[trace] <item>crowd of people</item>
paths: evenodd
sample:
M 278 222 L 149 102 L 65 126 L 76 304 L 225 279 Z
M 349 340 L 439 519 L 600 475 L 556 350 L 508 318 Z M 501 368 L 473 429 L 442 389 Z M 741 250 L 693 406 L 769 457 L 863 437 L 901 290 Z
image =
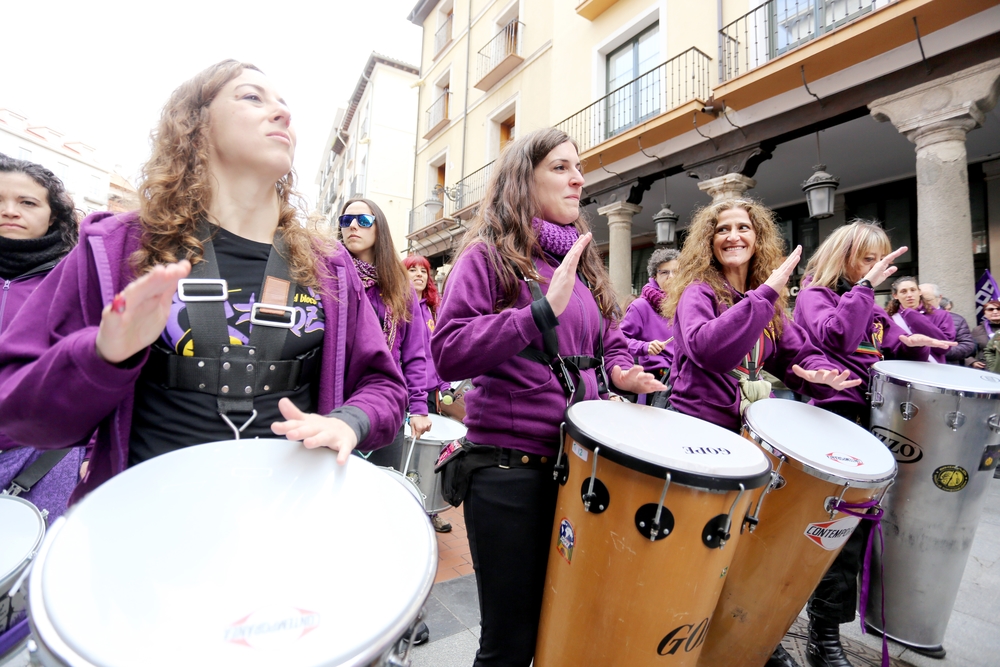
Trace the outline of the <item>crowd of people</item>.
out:
M 280 436 L 336 451 L 342 464 L 353 452 L 379 465 L 399 467 L 405 418 L 415 438 L 426 433 L 450 383 L 471 380 L 476 389 L 467 392 L 461 494 L 481 606 L 481 638 L 475 666 L 528 666 L 533 658 L 558 487 L 552 475 L 566 402 L 617 397 L 687 414 L 737 432 L 747 405 L 772 395 L 771 376 L 820 407 L 867 427 L 870 366 L 884 357 L 973 365 L 1000 373 L 1000 300 L 986 303 L 984 323 L 974 328 L 946 308 L 937 287 L 906 276 L 895 279 L 886 309 L 877 304 L 875 289 L 893 276 L 899 255 L 877 222 L 856 220 L 835 230 L 808 260 L 793 310 L 787 287 L 802 258 L 801 247 L 787 254 L 772 211 L 750 198 L 717 200 L 694 214 L 682 249 L 654 251 L 641 293 L 623 312 L 579 205 L 585 180 L 575 141 L 556 128 L 530 132 L 508 144 L 495 164 L 483 200 L 459 248 L 442 294 L 424 257 L 397 257 L 385 213 L 370 199 L 351 199 L 339 213 L 339 242 L 308 225 L 293 205 L 295 137 L 291 113 L 270 80 L 253 65 L 224 60 L 175 89 L 162 111 L 139 188 L 141 209 L 129 214 L 96 213 L 78 222 L 62 183 L 47 169 L 19 160 L 0 158 L 0 421 L 0 484 L 4 488 L 43 459 L 50 470 L 21 495 L 56 516 L 109 478 L 140 462 L 195 444 L 236 438 Z M 811 665 L 846 666 L 837 626 L 854 618 L 865 531 L 857 530 L 809 602 Z M 242 367 L 254 349 L 259 370 L 247 377 L 228 369 Z M 216 300 L 187 300 L 188 292 L 220 289 Z M 779 644 L 768 665 L 795 665 Z M 438 532 L 451 527 L 434 515 Z

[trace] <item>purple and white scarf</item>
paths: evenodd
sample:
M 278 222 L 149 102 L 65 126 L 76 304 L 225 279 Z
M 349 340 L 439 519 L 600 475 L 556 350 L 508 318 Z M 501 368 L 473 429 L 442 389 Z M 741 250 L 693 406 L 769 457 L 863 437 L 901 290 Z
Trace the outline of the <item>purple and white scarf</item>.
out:
M 378 285 L 377 271 L 375 266 L 357 258 L 352 255 L 352 259 L 365 290 Z M 389 350 L 392 351 L 397 332 L 396 322 L 390 306 L 382 300 L 385 308 L 385 316 L 382 325 L 382 330 Z

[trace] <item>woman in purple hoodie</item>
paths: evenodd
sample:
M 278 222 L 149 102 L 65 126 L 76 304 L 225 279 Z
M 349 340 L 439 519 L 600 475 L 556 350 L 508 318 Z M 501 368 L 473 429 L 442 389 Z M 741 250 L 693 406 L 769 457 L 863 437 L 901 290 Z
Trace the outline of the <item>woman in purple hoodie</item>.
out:
M 618 324 L 617 306 L 603 262 L 593 245 L 579 206 L 584 179 L 576 145 L 563 131 L 538 130 L 509 143 L 497 159 L 480 208 L 460 246 L 432 341 L 435 366 L 444 380 L 473 379 L 475 388 L 466 394 L 468 441 L 477 457 L 492 461 L 472 472 L 464 502 L 466 523 L 478 587 L 481 612 L 481 639 L 474 666 L 528 667 L 533 658 L 558 485 L 553 480 L 552 471 L 568 396 L 595 400 L 608 391 L 608 378 L 620 389 L 642 394 L 666 388 L 633 362 Z M 557 356 L 543 351 L 552 348 L 575 367 L 565 389 L 544 359 Z
M 621 327 L 628 343 L 629 351 L 641 366 L 665 384 L 669 384 L 670 367 L 673 359 L 673 338 L 672 323 L 661 315 L 660 308 L 672 276 L 677 272 L 679 252 L 673 249 L 657 249 L 651 256 L 648 263 L 649 282 L 643 286 L 640 296 L 628 305 Z M 641 396 L 639 402 L 657 407 L 667 407 L 668 392 L 657 392 L 654 396 Z
M 892 297 L 886 308 L 887 314 L 908 334 L 924 334 L 934 339 L 946 341 L 955 341 L 955 325 L 947 310 L 928 308 L 923 300 L 917 279 L 911 276 L 901 276 L 892 283 Z M 946 363 L 946 348 L 933 347 L 927 361 L 934 363 Z
M 794 321 L 807 331 L 813 343 L 838 365 L 849 369 L 852 379 L 860 379 L 859 385 L 814 401 L 816 405 L 842 416 L 868 430 L 870 426 L 870 408 L 867 398 L 871 366 L 885 356 L 925 361 L 931 349 L 946 349 L 954 344 L 917 333 L 909 334 L 890 318 L 874 300 L 874 289 L 897 270 L 891 263 L 908 249 L 904 246 L 892 252 L 889 237 L 877 223 L 857 220 L 834 231 L 819 247 L 807 265 L 802 289 L 796 299 Z M 808 602 L 809 632 L 807 651 L 812 664 L 834 667 L 851 667 L 840 642 L 839 625 L 854 620 L 857 601 L 857 581 L 866 544 L 867 530 L 855 530 Z
M 304 228 L 292 203 L 295 132 L 288 107 L 267 78 L 253 66 L 229 59 L 206 69 L 174 91 L 163 110 L 140 188 L 141 210 L 135 215 L 92 214 L 82 225 L 80 242 L 29 297 L 16 321 L 0 337 L 0 431 L 21 443 L 49 450 L 80 444 L 98 429 L 89 469 L 73 495 L 73 501 L 132 464 L 189 445 L 232 438 L 282 435 L 310 446 L 335 449 L 342 464 L 354 448 L 369 449 L 391 441 L 403 419 L 404 389 L 346 250 Z M 192 270 L 209 282 L 177 288 Z

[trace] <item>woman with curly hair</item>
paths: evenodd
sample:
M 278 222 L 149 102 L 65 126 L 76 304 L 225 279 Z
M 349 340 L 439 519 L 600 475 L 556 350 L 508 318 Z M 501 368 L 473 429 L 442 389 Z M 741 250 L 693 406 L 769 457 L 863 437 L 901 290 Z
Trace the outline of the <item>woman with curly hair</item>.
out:
M 916 278 L 911 276 L 901 276 L 892 283 L 892 296 L 886 308 L 887 314 L 908 334 L 922 334 L 934 339 L 945 341 L 955 341 L 955 327 L 948 311 L 931 307 L 923 300 L 921 290 Z M 934 363 L 946 363 L 947 348 L 933 347 L 927 361 Z
M 608 391 L 608 380 L 621 389 L 641 394 L 666 388 L 634 364 L 617 322 L 620 317 L 610 282 L 578 205 L 584 182 L 577 146 L 562 130 L 548 129 L 532 132 L 508 144 L 496 162 L 480 207 L 458 250 L 431 345 L 437 370 L 446 381 L 472 378 L 476 389 L 466 394 L 469 455 L 486 462 L 471 473 L 463 504 L 481 607 L 481 638 L 474 666 L 528 667 L 533 658 L 558 487 L 552 475 L 567 398 L 598 399 Z M 549 363 L 558 355 L 573 362 L 572 378 L 563 387 Z
M 672 323 L 661 315 L 660 308 L 672 276 L 677 272 L 679 252 L 673 249 L 658 249 L 652 253 L 648 263 L 649 282 L 643 286 L 640 296 L 627 305 L 621 327 L 628 343 L 629 351 L 640 365 L 664 384 L 668 384 L 673 355 L 673 338 Z M 640 398 L 639 403 L 666 408 L 669 390 Z
M 371 449 L 391 442 L 402 420 L 405 391 L 346 250 L 304 228 L 293 205 L 295 131 L 288 108 L 266 76 L 253 66 L 228 59 L 206 69 L 172 92 L 153 136 L 152 156 L 145 166 L 137 214 L 93 213 L 81 226 L 81 241 L 26 302 L 22 315 L 4 335 L 0 350 L 0 431 L 19 441 L 45 450 L 83 443 L 96 428 L 97 436 L 88 471 L 71 498 L 76 500 L 128 466 L 192 444 L 243 437 L 287 436 L 308 446 L 335 449 L 342 464 L 354 448 Z M 208 283 L 178 285 L 192 273 Z

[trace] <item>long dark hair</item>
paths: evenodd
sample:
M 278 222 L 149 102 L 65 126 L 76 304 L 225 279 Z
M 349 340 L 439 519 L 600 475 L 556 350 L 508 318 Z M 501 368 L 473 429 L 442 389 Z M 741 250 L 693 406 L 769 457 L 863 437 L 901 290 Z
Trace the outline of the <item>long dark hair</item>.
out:
M 892 296 L 886 307 L 886 311 L 889 316 L 894 316 L 901 308 L 901 303 L 895 296 L 898 290 L 899 285 L 905 282 L 909 281 L 913 282 L 919 286 L 919 284 L 916 277 L 910 276 L 901 276 L 894 280 L 891 285 L 892 291 Z
M 382 300 L 392 313 L 395 321 L 411 321 L 411 301 L 414 291 L 406 269 L 396 253 L 387 219 L 383 211 L 374 201 L 363 198 L 352 198 L 345 202 L 340 212 L 341 216 L 352 203 L 359 202 L 365 204 L 372 212 L 375 218 L 374 226 L 376 231 L 374 250 L 374 264 Z
M 51 210 L 50 229 L 55 224 L 60 231 L 60 235 L 67 252 L 75 246 L 78 240 L 78 218 L 73 200 L 66 191 L 64 184 L 53 172 L 38 164 L 26 160 L 16 159 L 0 153 L 0 172 L 13 173 L 20 173 L 26 175 L 47 191 L 47 202 Z
M 515 272 L 513 266 L 525 277 L 540 280 L 533 260 L 542 253 L 532 220 L 543 213 L 535 195 L 534 169 L 557 146 L 569 141 L 578 150 L 577 144 L 565 133 L 554 128 L 535 131 L 508 143 L 495 163 L 482 202 L 456 253 L 456 258 L 472 246 L 482 243 L 490 250 L 487 254 L 501 286 L 502 295 L 495 307 L 497 311 L 513 306 L 520 292 L 519 278 Z M 621 313 L 604 264 L 593 242 L 585 248 L 579 263 L 579 271 L 589 283 L 601 312 L 610 319 L 620 319 Z M 582 215 L 573 224 L 581 234 L 590 232 L 589 226 Z

